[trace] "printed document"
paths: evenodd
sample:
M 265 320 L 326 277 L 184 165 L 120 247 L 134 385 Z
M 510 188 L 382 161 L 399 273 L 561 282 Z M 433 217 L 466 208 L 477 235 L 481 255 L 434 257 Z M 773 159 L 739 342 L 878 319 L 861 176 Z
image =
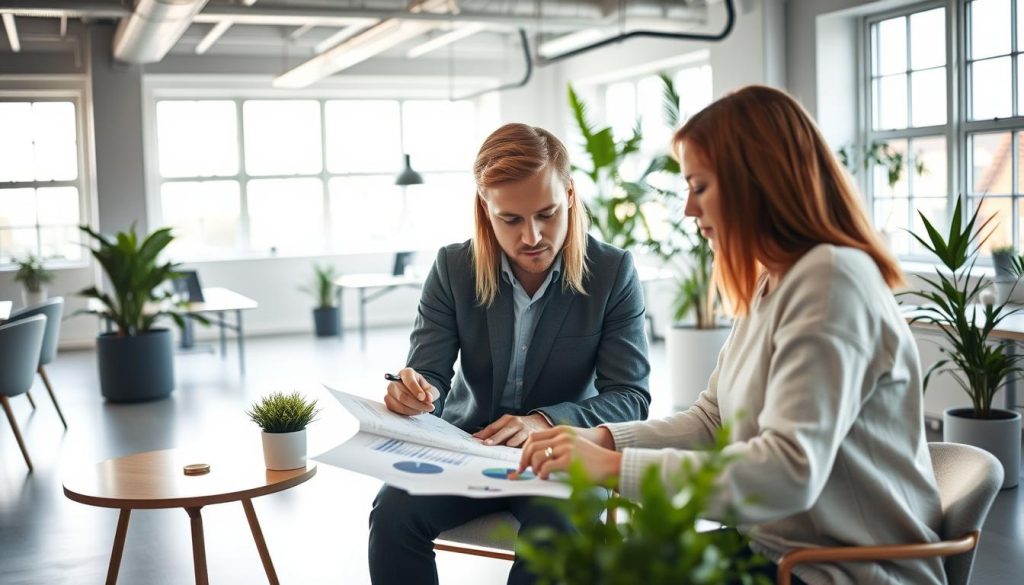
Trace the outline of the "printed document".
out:
M 537 478 L 530 469 L 517 474 L 521 450 L 505 446 L 486 446 L 466 432 L 429 413 L 408 417 L 391 412 L 381 403 L 329 388 L 330 392 L 359 423 L 359 432 L 346 442 L 314 458 L 321 462 L 375 477 L 415 495 L 456 495 L 480 498 L 532 495 L 567 498 L 571 490 L 565 483 Z

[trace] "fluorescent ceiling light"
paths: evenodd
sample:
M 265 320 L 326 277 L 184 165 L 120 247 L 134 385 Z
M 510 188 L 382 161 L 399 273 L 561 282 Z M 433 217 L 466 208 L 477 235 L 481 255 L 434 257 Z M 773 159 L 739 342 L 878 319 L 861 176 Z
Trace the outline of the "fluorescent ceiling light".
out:
M 233 25 L 233 21 L 229 20 L 223 20 L 215 25 L 203 38 L 195 47 L 195 53 L 198 55 L 202 55 Z
M 438 49 L 483 31 L 487 27 L 482 23 L 468 23 L 464 24 L 456 24 L 456 28 L 414 47 L 408 51 L 407 57 L 411 59 L 417 58 Z
M 358 33 L 375 24 L 380 21 L 375 21 L 365 25 L 355 25 L 344 28 L 331 35 L 314 46 L 314 52 L 318 54 L 323 53 L 337 45 L 343 41 L 354 36 Z
M 159 62 L 176 43 L 192 22 L 194 16 L 202 10 L 208 0 L 139 0 L 131 14 L 120 21 L 114 37 L 114 57 L 120 61 L 132 63 L 144 63 Z
M 14 14 L 9 13 L 3 13 L 2 18 L 6 34 L 9 40 L 10 46 L 13 52 L 20 52 L 21 48 L 16 26 Z
M 371 58 L 427 31 L 445 25 L 445 21 L 415 20 L 403 20 L 389 17 L 357 33 L 275 78 L 271 84 L 276 88 L 301 88 L 306 87 L 319 80 Z M 409 11 L 418 12 L 424 10 L 439 13 L 454 11 L 454 6 L 450 0 L 423 0 L 413 5 Z

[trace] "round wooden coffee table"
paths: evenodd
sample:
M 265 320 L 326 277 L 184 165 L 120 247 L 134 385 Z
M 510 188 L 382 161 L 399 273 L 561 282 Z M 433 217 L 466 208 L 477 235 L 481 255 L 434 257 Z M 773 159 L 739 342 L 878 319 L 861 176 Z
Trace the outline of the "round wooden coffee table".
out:
M 190 518 L 196 583 L 202 585 L 208 584 L 201 508 L 208 505 L 241 501 L 269 582 L 276 585 L 278 581 L 252 502 L 253 498 L 285 490 L 305 482 L 316 474 L 316 465 L 310 462 L 305 468 L 283 471 L 267 470 L 258 451 L 247 455 L 227 452 L 213 455 L 196 456 L 175 449 L 133 454 L 75 470 L 64 479 L 64 493 L 69 499 L 88 505 L 120 509 L 106 582 L 111 585 L 117 580 L 130 514 L 133 509 L 183 508 Z M 202 475 L 184 475 L 183 466 L 195 463 L 210 463 L 210 471 Z

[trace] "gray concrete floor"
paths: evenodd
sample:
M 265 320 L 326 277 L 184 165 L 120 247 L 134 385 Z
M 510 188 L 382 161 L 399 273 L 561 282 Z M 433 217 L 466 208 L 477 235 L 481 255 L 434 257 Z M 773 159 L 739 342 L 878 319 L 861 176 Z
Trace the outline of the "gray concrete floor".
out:
M 310 453 L 332 446 L 351 432 L 337 404 L 319 387 L 321 382 L 358 394 L 379 398 L 383 390 L 382 373 L 402 365 L 407 347 L 407 329 L 370 331 L 366 351 L 360 348 L 357 337 L 317 340 L 310 335 L 256 338 L 247 345 L 247 376 L 240 378 L 233 344 L 226 360 L 212 353 L 181 354 L 176 357 L 177 389 L 170 399 L 135 405 L 108 405 L 99 396 L 94 351 L 62 352 L 48 370 L 70 426 L 65 434 L 40 382 L 32 389 L 39 409 L 32 411 L 25 397 L 11 399 L 37 471 L 28 475 L 6 420 L 0 421 L 0 583 L 8 585 L 104 582 L 118 512 L 74 503 L 62 495 L 61 478 L 75 467 L 134 452 L 175 447 L 195 449 L 259 449 L 259 432 L 242 411 L 265 391 L 297 389 L 320 399 L 324 409 L 321 420 L 310 426 Z M 373 479 L 321 465 L 317 476 L 302 486 L 253 501 L 282 583 L 367 583 L 366 524 L 370 503 L 381 483 Z M 119 583 L 129 584 L 182 584 L 194 580 L 188 518 L 182 510 L 135 511 L 131 518 Z M 1024 497 L 1020 488 L 1001 492 L 985 526 L 972 583 L 984 585 L 1017 582 L 1024 573 Z M 203 509 L 207 557 L 211 583 L 266 583 L 241 505 L 226 504 Z M 503 583 L 511 563 L 439 552 L 438 563 L 442 584 Z M 663 343 L 652 345 L 652 416 L 662 416 L 670 411 Z

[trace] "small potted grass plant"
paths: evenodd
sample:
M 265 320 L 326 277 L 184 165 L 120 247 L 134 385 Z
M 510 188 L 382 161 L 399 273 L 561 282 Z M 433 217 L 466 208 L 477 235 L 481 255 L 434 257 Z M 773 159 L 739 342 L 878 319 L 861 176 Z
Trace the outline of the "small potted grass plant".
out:
M 262 440 L 266 467 L 271 470 L 285 470 L 301 468 L 306 465 L 306 426 L 315 420 L 320 409 L 316 408 L 317 400 L 308 400 L 297 392 L 286 394 L 278 391 L 265 396 L 260 401 L 254 403 L 246 413 L 250 419 L 263 429 Z
M 14 281 L 23 284 L 22 298 L 25 308 L 38 305 L 47 299 L 47 290 L 46 285 L 54 279 L 54 273 L 45 267 L 42 259 L 31 254 L 26 257 L 12 259 L 18 268 L 15 274 Z

